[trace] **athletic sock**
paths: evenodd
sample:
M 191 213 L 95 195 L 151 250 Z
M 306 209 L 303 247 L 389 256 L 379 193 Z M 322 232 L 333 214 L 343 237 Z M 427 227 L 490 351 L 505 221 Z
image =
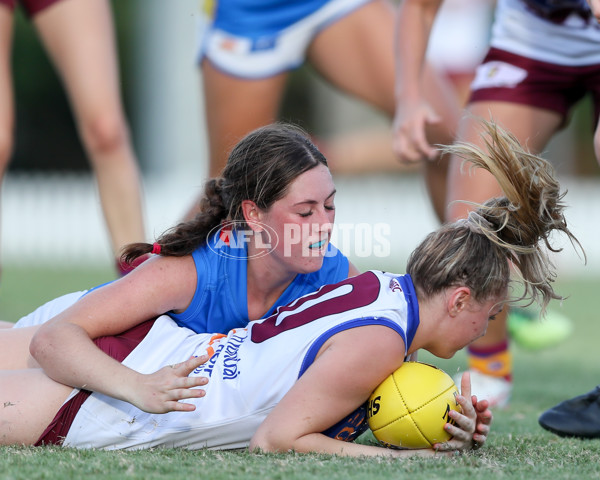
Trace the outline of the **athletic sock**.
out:
M 483 374 L 504 379 L 508 381 L 512 381 L 512 355 L 509 349 L 508 341 L 505 340 L 497 344 L 484 347 L 469 346 L 467 350 L 468 354 L 468 360 L 469 368 L 477 371 Z

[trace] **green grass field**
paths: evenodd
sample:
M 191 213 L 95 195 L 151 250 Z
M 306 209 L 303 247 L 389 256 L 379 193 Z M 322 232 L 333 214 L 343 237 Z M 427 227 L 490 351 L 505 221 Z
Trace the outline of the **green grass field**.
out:
M 55 448 L 0 447 L 0 479 L 130 478 L 149 479 L 157 478 L 264 479 L 391 479 L 404 478 L 412 480 L 427 479 L 577 479 L 600 478 L 600 440 L 584 441 L 573 439 L 562 439 L 544 431 L 537 425 L 537 417 L 545 409 L 566 398 L 588 391 L 600 382 L 600 328 L 596 306 L 600 289 L 600 279 L 562 279 L 558 286 L 559 293 L 570 296 L 562 306 L 554 305 L 573 319 L 575 330 L 572 336 L 559 346 L 540 352 L 528 352 L 515 347 L 515 386 L 512 403 L 508 409 L 496 412 L 492 431 L 487 445 L 478 452 L 451 458 L 401 461 L 374 459 L 348 459 L 314 455 L 251 455 L 246 452 L 220 452 L 172 450 L 158 450 L 135 452 L 111 452 L 83 451 Z M 46 301 L 62 293 L 82 289 L 111 279 L 113 274 L 109 269 L 83 271 L 31 269 L 26 271 L 9 268 L 3 269 L 0 290 L 0 320 L 14 320 Z M 464 366 L 464 356 L 460 352 L 453 360 L 443 361 L 426 354 L 420 355 L 420 360 L 433 363 L 452 374 Z

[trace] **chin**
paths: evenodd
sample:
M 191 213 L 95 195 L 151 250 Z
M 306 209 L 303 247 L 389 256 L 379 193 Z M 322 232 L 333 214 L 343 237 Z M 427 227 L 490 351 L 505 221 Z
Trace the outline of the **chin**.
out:
M 435 356 L 439 358 L 446 359 L 452 359 L 458 350 L 455 350 L 449 351 L 446 349 L 434 350 L 436 349 L 425 349 Z
M 442 355 L 439 355 L 439 358 L 448 359 L 449 359 L 453 358 L 456 352 L 450 352 Z
M 323 264 L 323 257 L 314 257 L 309 261 L 301 265 L 298 270 L 302 273 L 312 273 L 317 271 L 321 269 Z

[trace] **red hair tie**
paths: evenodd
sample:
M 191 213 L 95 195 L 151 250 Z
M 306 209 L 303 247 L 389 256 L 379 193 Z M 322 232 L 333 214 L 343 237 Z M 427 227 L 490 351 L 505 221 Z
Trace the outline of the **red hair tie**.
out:
M 151 253 L 153 254 L 157 254 L 157 255 L 161 253 L 161 245 L 158 243 L 154 243 L 153 246 Z

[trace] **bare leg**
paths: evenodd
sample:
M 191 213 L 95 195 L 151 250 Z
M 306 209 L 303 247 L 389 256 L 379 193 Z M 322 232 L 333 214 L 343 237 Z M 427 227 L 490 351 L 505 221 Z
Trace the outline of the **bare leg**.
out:
M 125 244 L 145 240 L 142 206 L 140 177 L 121 103 L 112 18 L 109 1 L 105 0 L 70 0 L 55 4 L 35 17 L 34 22 L 48 51 L 63 79 L 78 123 L 78 128 L 96 176 L 103 210 L 115 255 Z
M 17 370 L 31 368 L 39 368 L 39 364 L 31 356 L 29 352 L 29 346 L 32 338 L 39 326 L 29 327 L 4 329 L 0 331 L 0 370 Z
M 226 163 L 229 152 L 234 145 L 244 136 L 251 131 L 276 120 L 288 74 L 281 74 L 261 80 L 246 80 L 227 75 L 213 67 L 210 62 L 206 60 L 201 64 L 204 88 L 205 110 L 209 136 L 210 172 L 211 177 L 219 176 Z M 185 219 L 191 219 L 198 211 L 198 202 L 195 203 L 186 215 Z
M 485 118 L 493 121 L 513 133 L 521 144 L 525 145 L 534 153 L 541 152 L 559 127 L 562 119 L 558 114 L 550 111 L 521 105 L 502 102 L 480 102 L 468 106 L 471 114 L 461 121 L 459 132 L 459 140 L 471 143 L 485 148 L 481 141 L 478 119 Z M 469 172 L 467 164 L 461 169 L 462 159 L 452 158 L 450 162 L 450 169 L 448 185 L 448 199 L 447 220 L 452 221 L 467 216 L 470 207 L 459 200 L 466 200 L 481 203 L 502 193 L 494 177 L 489 173 L 480 169 Z M 494 322 L 490 322 L 486 335 L 473 343 L 474 347 L 485 347 L 497 344 L 507 339 L 507 328 L 506 324 L 508 309 L 504 309 Z
M 385 0 L 377 0 L 362 7 L 331 25 L 316 37 L 309 49 L 309 60 L 324 78 L 341 90 L 366 102 L 385 113 L 391 118 L 395 111 L 394 80 L 395 76 L 394 53 L 394 7 Z M 427 100 L 432 104 L 443 119 L 438 126 L 430 128 L 427 134 L 433 143 L 451 144 L 458 120 L 458 107 L 450 85 L 445 85 L 432 69 L 427 69 L 426 80 L 429 87 L 425 89 L 430 96 Z M 425 173 L 433 204 L 437 214 L 442 220 L 445 197 L 446 173 L 447 165 L 443 159 L 437 162 L 429 162 L 424 167 Z M 391 149 L 391 135 L 389 141 Z
M 45 429 L 50 423 L 72 390 L 72 388 L 55 382 L 45 375 L 41 369 L 32 369 L 28 370 L 6 371 L 0 372 L 0 445 L 20 444 L 25 445 L 33 445 L 39 438 Z
M 8 166 L 13 147 L 14 127 L 14 111 L 11 62 L 11 53 L 13 26 L 13 15 L 11 10 L 0 4 L 0 186 L 2 185 L 3 179 Z

